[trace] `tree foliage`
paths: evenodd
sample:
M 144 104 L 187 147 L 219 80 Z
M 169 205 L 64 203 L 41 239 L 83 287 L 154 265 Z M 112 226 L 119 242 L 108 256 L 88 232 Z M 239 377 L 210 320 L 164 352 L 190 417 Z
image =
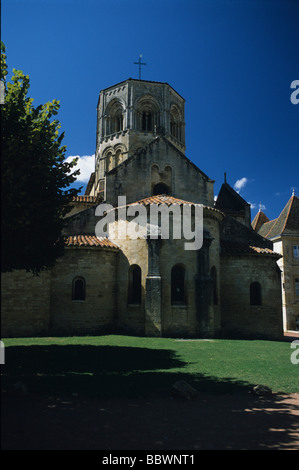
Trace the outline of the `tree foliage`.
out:
M 2 201 L 2 245 L 1 268 L 2 272 L 21 269 L 37 274 L 53 265 L 58 257 L 62 256 L 64 248 L 63 227 L 65 222 L 64 217 L 70 208 L 69 202 L 81 189 L 70 188 L 80 171 L 71 171 L 76 164 L 76 158 L 71 162 L 65 162 L 66 146 L 62 145 L 64 133 L 59 134 L 60 122 L 52 117 L 57 115 L 60 105 L 58 100 L 34 107 L 33 100 L 27 96 L 30 85 L 29 76 L 14 68 L 11 82 L 6 81 L 7 70 L 5 48 L 1 42 L 1 76 L 5 89 L 5 102 L 1 107 Z

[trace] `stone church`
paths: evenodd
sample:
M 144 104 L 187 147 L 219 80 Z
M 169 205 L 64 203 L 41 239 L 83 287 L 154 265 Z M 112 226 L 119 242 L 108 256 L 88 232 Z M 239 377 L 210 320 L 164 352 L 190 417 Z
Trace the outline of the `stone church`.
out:
M 129 79 L 101 91 L 97 107 L 95 169 L 91 176 L 84 195 L 75 197 L 68 214 L 65 229 L 66 244 L 65 255 L 58 260 L 54 268 L 37 277 L 20 271 L 4 274 L 2 282 L 2 336 L 33 335 L 121 333 L 154 336 L 189 337 L 248 337 L 281 338 L 283 333 L 282 316 L 281 273 L 277 262 L 282 256 L 273 250 L 273 242 L 252 229 L 250 206 L 225 180 L 214 202 L 214 181 L 185 156 L 185 99 L 167 83 Z M 156 236 L 119 236 L 121 224 L 126 226 L 134 220 L 134 210 L 142 206 L 146 214 L 146 225 L 151 224 L 150 213 L 152 206 L 175 208 L 181 216 L 190 207 L 191 223 L 195 224 L 194 208 L 198 205 L 202 208 L 202 245 L 198 250 L 186 249 L 186 239 L 174 236 L 174 213 L 169 211 L 169 237 L 164 239 L 159 231 L 161 216 L 158 220 Z M 95 229 L 105 216 L 107 236 L 98 236 Z M 130 215 L 125 221 L 117 216 L 124 210 L 130 209 Z M 104 204 L 114 209 L 99 214 L 97 209 Z M 125 202 L 122 208 L 118 205 L 120 200 Z

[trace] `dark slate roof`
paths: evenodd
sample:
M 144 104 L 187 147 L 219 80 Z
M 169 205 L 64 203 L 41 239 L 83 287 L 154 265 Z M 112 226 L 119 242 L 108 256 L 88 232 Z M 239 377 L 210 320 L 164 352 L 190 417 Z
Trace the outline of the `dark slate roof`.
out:
M 225 241 L 229 241 L 236 242 L 250 246 L 273 249 L 273 243 L 270 239 L 265 238 L 258 232 L 254 231 L 251 225 L 246 225 L 237 220 L 231 216 L 226 216 L 223 221 L 221 227 L 221 240 Z
M 234 241 L 226 241 L 222 240 L 221 243 L 221 254 L 226 255 L 243 255 L 241 254 L 248 255 L 270 255 L 279 258 L 281 257 L 281 255 L 268 248 L 264 248 L 260 247 L 252 246 Z
M 229 184 L 225 182 L 222 185 L 215 204 L 215 208 L 218 209 L 226 214 L 244 214 L 245 210 L 250 204 L 245 201 Z
M 278 237 L 282 235 L 292 235 L 299 236 L 299 198 L 293 194 L 277 219 L 264 223 L 258 232 L 261 235 L 269 239 L 273 239 Z
M 266 222 L 257 230 L 258 234 L 265 238 L 266 238 L 268 233 L 269 233 L 273 226 L 276 222 L 277 219 L 274 219 L 274 220 Z

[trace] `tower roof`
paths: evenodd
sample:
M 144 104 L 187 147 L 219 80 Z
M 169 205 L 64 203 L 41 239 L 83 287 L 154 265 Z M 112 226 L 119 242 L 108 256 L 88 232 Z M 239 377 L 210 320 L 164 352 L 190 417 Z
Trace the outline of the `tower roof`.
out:
M 269 221 L 268 217 L 266 215 L 263 211 L 259 210 L 259 211 L 252 221 L 252 227 L 255 231 L 259 231 L 262 225 Z
M 239 213 L 244 214 L 245 210 L 250 204 L 245 201 L 229 184 L 225 182 L 222 185 L 214 207 L 227 214 L 237 214 Z
M 292 235 L 299 236 L 299 198 L 293 194 L 284 208 L 277 219 L 264 223 L 258 231 L 258 233 L 264 237 L 271 239 L 276 238 L 282 235 Z
M 101 90 L 100 93 L 107 90 L 112 89 L 116 87 L 123 86 L 125 83 L 130 82 L 137 82 L 154 84 L 161 85 L 165 85 L 172 89 L 184 102 L 186 100 L 170 85 L 166 82 L 155 81 L 138 79 L 129 78 L 127 79 L 115 84 Z

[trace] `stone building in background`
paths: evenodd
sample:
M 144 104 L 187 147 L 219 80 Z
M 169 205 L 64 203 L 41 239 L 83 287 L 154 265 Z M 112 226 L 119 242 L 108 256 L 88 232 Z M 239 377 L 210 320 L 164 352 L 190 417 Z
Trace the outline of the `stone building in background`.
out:
M 260 210 L 252 222 L 252 227 L 257 233 L 273 242 L 275 252 L 280 253 L 282 257 L 278 260 L 278 264 L 282 272 L 282 295 L 283 317 L 284 330 L 299 330 L 299 198 L 293 194 L 277 219 L 270 221 L 264 213 Z
M 225 181 L 214 204 L 214 181 L 185 156 L 185 100 L 167 83 L 129 79 L 101 91 L 98 103 L 95 166 L 84 195 L 75 197 L 67 220 L 65 253 L 52 270 L 37 277 L 21 272 L 5 274 L 2 281 L 2 336 L 50 334 L 96 334 L 108 332 L 119 332 L 155 336 L 219 337 L 223 336 L 281 338 L 283 333 L 282 319 L 281 274 L 277 264 L 282 256 L 273 249 L 272 241 L 258 233 L 251 226 L 250 206 Z M 183 218 L 190 209 L 191 225 L 194 230 L 196 219 L 196 204 L 202 208 L 202 247 L 195 250 L 186 249 L 186 239 L 175 236 L 173 222 Z M 145 229 L 156 229 L 157 237 L 140 236 L 135 238 L 116 235 L 119 228 L 126 229 L 136 216 L 134 211 L 141 207 L 146 215 Z M 162 216 L 152 227 L 151 211 L 152 206 L 173 210 L 169 216 L 170 236 L 164 239 L 162 235 Z M 105 219 L 106 236 L 99 236 L 96 229 Z M 125 212 L 131 215 L 124 219 L 119 216 Z

